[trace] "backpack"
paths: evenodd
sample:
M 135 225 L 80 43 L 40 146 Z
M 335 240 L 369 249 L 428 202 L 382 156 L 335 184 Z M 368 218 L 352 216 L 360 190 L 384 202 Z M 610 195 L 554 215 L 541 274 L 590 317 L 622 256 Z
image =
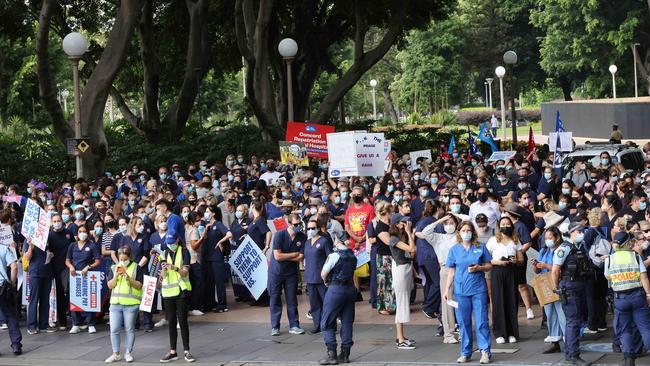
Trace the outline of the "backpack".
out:
M 589 257 L 594 265 L 599 268 L 602 268 L 604 264 L 604 259 L 602 259 L 602 255 L 603 256 L 609 255 L 612 249 L 611 243 L 607 240 L 604 237 L 596 227 L 597 236 L 589 250 Z

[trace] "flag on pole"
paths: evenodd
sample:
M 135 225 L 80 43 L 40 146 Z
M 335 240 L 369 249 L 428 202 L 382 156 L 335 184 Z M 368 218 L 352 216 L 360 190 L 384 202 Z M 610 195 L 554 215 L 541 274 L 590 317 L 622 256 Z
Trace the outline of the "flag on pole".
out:
M 556 119 L 556 132 L 565 132 L 565 128 L 564 128 L 562 120 L 560 118 L 560 114 L 559 110 L 557 110 Z
M 469 126 L 468 125 L 469 144 L 470 148 L 469 153 L 469 157 L 467 158 L 471 159 L 471 157 L 477 153 L 477 145 L 472 132 L 469 128 Z
M 451 156 L 452 154 L 454 149 L 456 149 L 456 142 L 455 137 L 452 133 L 450 140 L 447 153 Z
M 481 127 L 478 138 L 480 141 L 490 145 L 492 152 L 494 152 L 499 151 L 499 150 L 495 142 L 493 137 L 490 132 L 490 128 L 487 127 L 487 124 L 483 124 Z
M 529 159 L 533 158 L 531 153 L 535 152 L 536 148 L 533 132 L 532 126 L 530 126 L 529 133 L 528 147 L 528 151 Z
M 563 162 L 562 156 L 560 133 L 556 133 L 556 147 L 554 157 L 554 162 L 553 166 L 556 174 L 561 177 L 562 175 L 562 160 Z

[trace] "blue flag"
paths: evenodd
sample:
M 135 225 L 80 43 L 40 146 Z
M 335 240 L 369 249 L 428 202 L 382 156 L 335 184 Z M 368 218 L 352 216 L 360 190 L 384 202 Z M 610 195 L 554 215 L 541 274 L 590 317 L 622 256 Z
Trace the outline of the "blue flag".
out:
M 562 160 L 561 145 L 560 132 L 556 133 L 556 147 L 554 157 L 554 163 L 553 165 L 555 172 L 558 176 L 562 177 Z
M 456 149 L 456 144 L 455 137 L 452 133 L 450 140 L 448 148 L 448 154 L 451 156 L 453 152 L 454 149 Z
M 565 128 L 564 128 L 562 120 L 560 118 L 560 114 L 559 110 L 557 110 L 556 119 L 556 132 L 565 132 Z
M 499 151 L 499 150 L 495 142 L 493 137 L 490 132 L 490 128 L 487 128 L 487 124 L 483 124 L 481 127 L 478 138 L 481 141 L 489 145 L 490 145 L 492 152 L 494 152 Z
M 472 132 L 468 127 L 469 140 L 470 150 L 470 155 L 475 155 L 477 152 L 477 145 Z

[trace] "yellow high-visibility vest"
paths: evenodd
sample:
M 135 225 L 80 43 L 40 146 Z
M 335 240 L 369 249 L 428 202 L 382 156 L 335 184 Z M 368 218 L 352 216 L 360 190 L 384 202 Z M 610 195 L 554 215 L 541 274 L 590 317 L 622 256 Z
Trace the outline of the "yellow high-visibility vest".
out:
M 111 293 L 110 304 L 116 304 L 128 306 L 140 304 L 142 296 L 142 289 L 137 289 L 132 286 L 127 278 L 122 278 L 117 275 L 117 269 L 118 265 L 112 265 L 113 277 L 117 282 Z M 132 261 L 126 269 L 127 272 L 131 278 L 135 279 L 137 274 L 137 264 Z
M 178 296 L 182 290 L 191 291 L 192 287 L 188 275 L 182 277 L 177 270 L 170 270 L 168 269 L 162 281 L 161 295 L 165 298 Z M 175 259 L 173 262 L 169 252 L 160 255 L 160 259 L 168 263 L 173 263 L 175 267 L 180 269 L 183 265 L 182 260 L 182 247 L 179 246 L 176 251 Z

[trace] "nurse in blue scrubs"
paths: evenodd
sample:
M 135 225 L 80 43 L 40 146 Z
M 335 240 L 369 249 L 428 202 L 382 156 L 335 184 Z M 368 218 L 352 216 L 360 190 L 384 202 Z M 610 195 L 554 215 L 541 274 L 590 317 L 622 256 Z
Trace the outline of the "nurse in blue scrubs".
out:
M 223 244 L 227 241 L 231 243 L 231 251 L 234 253 L 245 237 L 250 223 L 248 216 L 248 205 L 241 204 L 236 208 L 235 217 L 235 221 L 231 224 L 230 229 L 226 235 L 220 240 L 219 244 Z M 249 301 L 254 299 L 243 282 L 233 270 L 231 273 L 233 292 L 236 302 Z
M 492 267 L 491 262 L 492 258 L 486 247 L 477 241 L 478 236 L 472 223 L 464 220 L 458 227 L 457 236 L 458 243 L 451 248 L 447 260 L 446 265 L 449 269 L 448 277 L 443 296 L 444 301 L 455 300 L 458 304 L 456 315 L 460 330 L 461 342 L 461 356 L 457 359 L 458 364 L 470 361 L 473 350 L 472 315 L 476 324 L 476 332 L 478 340 L 478 346 L 481 351 L 480 364 L 486 364 L 491 362 L 491 345 L 488 316 L 488 302 L 487 287 L 484 273 L 490 271 Z M 453 284 L 453 299 L 450 291 Z
M 321 316 L 323 303 L 327 289 L 321 277 L 321 271 L 329 254 L 333 251 L 333 241 L 327 230 L 329 219 L 327 214 L 319 214 L 316 219 L 313 219 L 308 222 L 306 231 L 308 239 L 306 243 L 302 247 L 304 258 L 304 281 L 307 285 L 307 292 L 310 303 L 310 310 L 314 326 L 310 334 L 320 333 Z

